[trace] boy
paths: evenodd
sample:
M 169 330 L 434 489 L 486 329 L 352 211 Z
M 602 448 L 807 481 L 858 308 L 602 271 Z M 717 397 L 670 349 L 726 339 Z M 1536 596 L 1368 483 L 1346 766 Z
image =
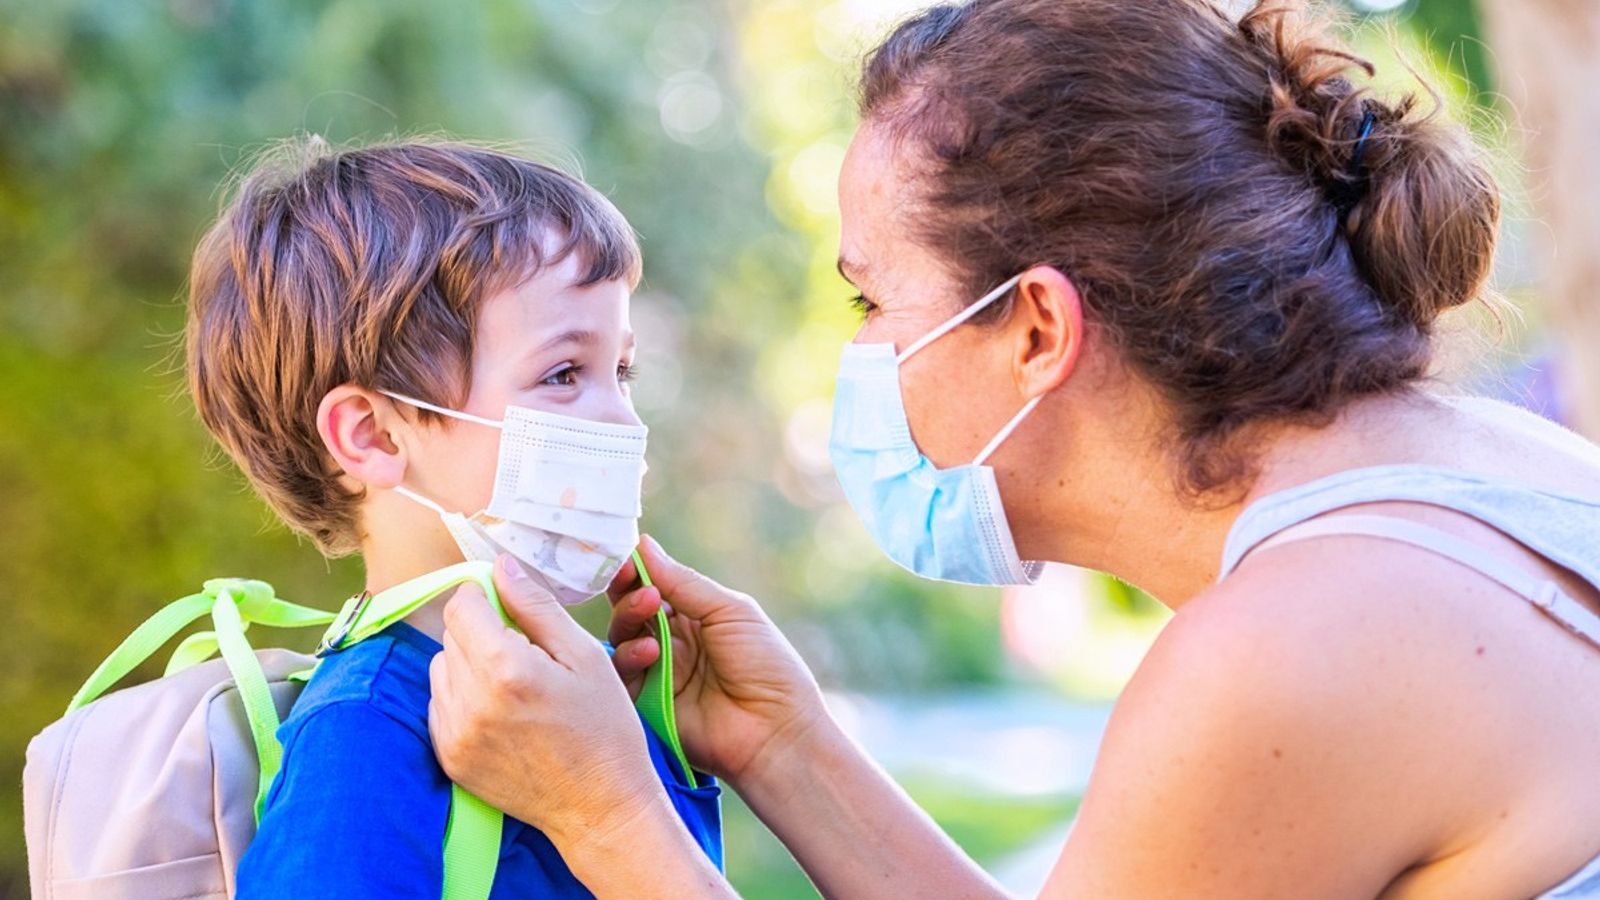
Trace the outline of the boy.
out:
M 599 193 L 559 171 L 502 153 L 460 144 L 407 142 L 338 151 L 314 142 L 256 168 L 194 254 L 187 338 L 189 383 L 203 421 L 279 516 L 330 556 L 360 552 L 372 594 L 481 552 L 480 539 L 497 540 L 564 599 L 579 599 L 608 574 L 583 567 L 598 550 L 589 541 L 506 521 L 505 454 L 540 452 L 520 445 L 503 452 L 501 434 L 528 444 L 526 422 L 602 442 L 595 455 L 627 455 L 642 475 L 643 431 L 627 393 L 633 350 L 627 303 L 641 271 L 638 249 L 626 221 Z M 450 784 L 433 756 L 427 723 L 429 661 L 440 649 L 442 596 L 381 633 L 326 657 L 282 726 L 283 764 L 236 877 L 239 898 L 439 898 Z M 508 817 L 491 897 L 589 896 L 542 834 Z M 716 786 L 693 789 L 654 731 L 644 728 L 652 757 L 685 824 L 720 867 L 720 826 Z M 580 520 L 600 535 L 636 535 L 637 488 L 612 474 L 597 484 L 614 497 L 608 510 L 574 504 L 571 486 L 552 502 L 554 519 Z M 515 545 L 530 532 L 546 536 L 539 555 Z

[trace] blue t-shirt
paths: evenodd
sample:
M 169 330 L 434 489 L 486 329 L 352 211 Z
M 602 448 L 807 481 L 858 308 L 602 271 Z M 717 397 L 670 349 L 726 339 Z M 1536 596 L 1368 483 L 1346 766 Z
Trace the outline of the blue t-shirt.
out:
M 443 878 L 442 849 L 452 785 L 436 760 L 428 731 L 429 663 L 441 644 L 410 626 L 400 622 L 369 639 L 325 658 L 277 733 L 284 747 L 283 766 L 270 788 L 257 834 L 240 861 L 237 877 L 237 900 L 396 898 L 440 898 Z M 592 897 L 572 874 L 548 839 L 535 829 L 507 815 L 491 898 Z M 642 720 L 652 760 L 680 817 L 712 861 L 721 869 L 720 789 L 710 777 L 697 774 L 702 787 L 690 789 L 669 749 Z

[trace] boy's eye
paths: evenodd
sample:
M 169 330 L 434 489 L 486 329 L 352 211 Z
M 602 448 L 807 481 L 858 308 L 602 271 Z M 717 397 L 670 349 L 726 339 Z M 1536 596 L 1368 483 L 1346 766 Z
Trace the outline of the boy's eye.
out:
M 554 386 L 574 386 L 577 382 L 577 377 L 581 370 L 581 366 L 570 365 L 551 374 L 542 380 L 542 384 Z
M 857 294 L 848 301 L 856 310 L 863 320 L 870 316 L 870 314 L 878 309 L 877 305 L 868 299 L 862 294 Z

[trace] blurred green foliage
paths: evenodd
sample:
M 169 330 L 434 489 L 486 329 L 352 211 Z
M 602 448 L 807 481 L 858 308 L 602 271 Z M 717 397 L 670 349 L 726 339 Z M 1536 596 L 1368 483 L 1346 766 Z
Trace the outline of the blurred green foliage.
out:
M 834 492 L 818 449 L 836 348 L 852 330 L 833 262 L 832 176 L 852 123 L 848 81 L 863 38 L 844 3 L 659 0 L 496 0 L 449 4 L 416 0 L 164 0 L 0 1 L 0 522 L 0 572 L 12 618 L 0 636 L 0 897 L 24 895 L 18 784 L 26 739 L 54 718 L 100 657 L 158 605 L 221 573 L 266 578 L 291 600 L 332 607 L 361 580 L 357 560 L 327 561 L 280 526 L 212 447 L 184 397 L 177 357 L 188 254 L 223 199 L 222 183 L 267 142 L 306 131 L 340 142 L 437 132 L 510 144 L 581 172 L 615 200 L 643 236 L 647 279 L 634 308 L 644 376 L 635 396 L 654 433 L 645 525 L 686 561 L 763 599 L 828 682 L 905 691 L 1007 678 L 993 594 L 917 583 L 878 559 Z M 1038 813 L 981 815 L 951 800 L 946 820 L 986 823 L 966 833 L 986 854 L 1014 841 L 989 822 L 1036 828 Z M 1414 17 L 1447 43 L 1472 30 L 1467 3 L 1423 0 Z M 730 837 L 730 865 L 739 875 L 741 846 L 757 857 L 782 851 Z M 1474 80 L 1483 76 L 1475 49 L 1467 55 Z M 591 625 L 604 610 L 581 611 Z
M 1067 820 L 1077 811 L 1077 797 L 1062 795 L 1026 796 L 989 796 L 931 776 L 914 776 L 900 779 L 914 801 L 931 815 L 952 839 L 980 865 L 992 867 Z M 766 836 L 754 815 L 736 796 L 730 794 L 723 807 L 727 837 L 725 853 L 741 896 L 763 900 L 771 898 L 802 898 L 819 896 L 805 875 L 782 845 Z
M 735 15 L 717 3 L 526 1 L 452 5 L 414 0 L 255 3 L 190 0 L 148 4 L 80 0 L 0 6 L 0 376 L 0 516 L 6 523 L 0 570 L 13 620 L 0 634 L 0 895 L 21 895 L 23 873 L 18 786 L 25 740 L 54 717 L 101 656 L 161 603 L 220 573 L 266 578 L 296 601 L 332 607 L 360 581 L 357 561 L 328 562 L 277 524 L 212 447 L 188 405 L 175 355 L 188 255 L 224 195 L 219 185 L 266 142 L 309 131 L 339 142 L 436 131 L 499 142 L 581 169 L 627 213 L 644 238 L 648 276 L 635 313 L 643 344 L 640 404 L 655 430 L 647 526 L 685 559 L 768 600 L 776 615 L 817 646 L 839 633 L 841 651 L 819 653 L 842 679 L 857 671 L 885 685 L 994 678 L 995 625 L 983 605 L 946 592 L 938 604 L 885 567 L 816 607 L 806 603 L 813 521 L 774 488 L 774 460 L 784 460 L 782 415 L 753 383 L 762 353 L 795 328 L 806 299 L 803 269 L 819 238 L 783 224 L 767 209 L 771 158 L 744 129 Z
M 1492 89 L 1493 81 L 1490 56 L 1481 34 L 1475 6 L 1462 0 L 1416 0 L 1403 10 L 1407 25 L 1447 59 L 1448 68 L 1466 80 L 1474 96 L 1484 94 Z

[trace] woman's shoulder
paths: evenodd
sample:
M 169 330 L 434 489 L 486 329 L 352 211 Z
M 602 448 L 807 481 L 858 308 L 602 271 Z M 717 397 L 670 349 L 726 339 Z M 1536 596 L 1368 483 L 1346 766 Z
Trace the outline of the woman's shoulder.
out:
M 1211 708 L 1228 708 L 1241 718 L 1311 714 L 1320 722 L 1329 719 L 1328 704 L 1359 700 L 1371 707 L 1374 691 L 1394 684 L 1429 661 L 1425 645 L 1472 633 L 1459 613 L 1427 601 L 1454 573 L 1433 571 L 1432 560 L 1416 560 L 1414 550 L 1369 540 L 1330 538 L 1311 543 L 1283 545 L 1241 567 L 1227 579 L 1184 604 L 1156 642 L 1124 698 L 1137 700 L 1146 684 L 1157 698 L 1183 693 L 1185 702 L 1203 700 Z
M 1275 697 L 1289 703 L 1361 699 L 1364 706 L 1382 705 L 1386 698 L 1407 694 L 1404 702 L 1437 702 L 1459 688 L 1441 675 L 1467 675 L 1482 664 L 1490 635 L 1506 634 L 1528 618 L 1528 606 L 1482 576 L 1445 557 L 1406 544 L 1359 534 L 1331 535 L 1256 551 L 1225 579 L 1184 604 L 1156 644 L 1142 674 L 1151 679 L 1203 663 L 1236 689 L 1243 682 L 1255 683 L 1263 699 Z M 1470 538 L 1493 531 L 1452 511 L 1381 502 L 1361 508 L 1379 515 L 1398 515 Z
M 1391 732 L 1400 720 L 1395 693 L 1384 689 L 1382 652 L 1341 623 L 1318 620 L 1302 597 L 1260 611 L 1234 601 L 1232 585 L 1183 607 L 1152 648 L 1112 713 L 1062 870 L 1078 870 L 1083 894 L 1160 894 L 1181 883 L 1193 896 L 1376 896 L 1397 872 L 1420 859 L 1429 829 L 1445 812 L 1435 802 L 1443 794 L 1404 773 L 1426 771 L 1431 761 L 1417 740 L 1396 741 Z
M 1432 398 L 1445 417 L 1420 423 L 1413 433 L 1424 444 L 1416 449 L 1420 462 L 1579 496 L 1600 496 L 1600 446 L 1560 423 L 1513 404 L 1486 397 L 1465 395 Z
M 1594 653 L 1525 603 L 1467 568 L 1403 544 L 1357 537 L 1333 537 L 1273 548 L 1180 608 L 1118 703 L 1102 754 L 1103 796 L 1149 791 L 1156 810 L 1188 809 L 1218 851 L 1230 840 L 1255 843 L 1304 861 L 1304 853 L 1322 853 L 1344 865 L 1372 865 L 1371 884 L 1338 884 L 1331 894 L 1376 895 L 1387 879 L 1406 870 L 1453 884 L 1461 869 L 1429 861 L 1472 857 L 1514 894 L 1593 855 L 1591 824 L 1579 825 L 1577 840 L 1547 822 L 1581 820 L 1595 797 L 1591 769 L 1570 763 L 1600 748 L 1593 735 L 1600 704 L 1571 691 L 1595 675 Z M 1452 512 L 1407 510 L 1406 515 L 1450 517 Z
M 1304 866 L 1307 893 L 1375 895 L 1393 875 L 1455 839 L 1455 825 L 1483 819 L 1479 806 L 1502 794 L 1486 754 L 1447 752 L 1473 724 L 1460 679 L 1473 677 L 1474 630 L 1426 601 L 1438 572 L 1403 573 L 1405 564 L 1357 567 L 1357 556 L 1391 552 L 1387 547 L 1351 547 L 1339 550 L 1284 547 L 1278 568 L 1259 561 L 1183 606 L 1153 647 L 1114 711 L 1085 806 L 1085 822 L 1098 817 L 1109 830 L 1124 828 L 1130 797 L 1143 798 L 1159 840 L 1178 841 L 1206 865 L 1226 858 L 1243 867 L 1228 878 L 1278 885 Z M 1242 845 L 1282 857 L 1239 860 Z M 1322 870 L 1306 854 L 1340 870 Z

